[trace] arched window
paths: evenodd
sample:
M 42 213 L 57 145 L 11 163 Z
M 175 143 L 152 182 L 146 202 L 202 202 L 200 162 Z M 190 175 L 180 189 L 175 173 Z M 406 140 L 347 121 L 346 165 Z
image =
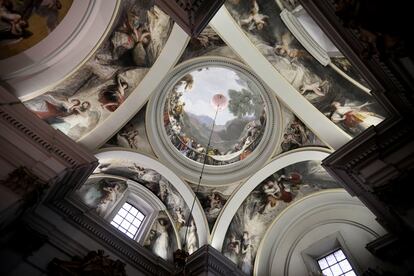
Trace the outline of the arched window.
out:
M 134 206 L 126 201 L 119 210 L 113 219 L 112 218 L 111 224 L 120 231 L 132 239 L 135 239 L 138 232 L 142 225 L 145 218 L 145 215 Z

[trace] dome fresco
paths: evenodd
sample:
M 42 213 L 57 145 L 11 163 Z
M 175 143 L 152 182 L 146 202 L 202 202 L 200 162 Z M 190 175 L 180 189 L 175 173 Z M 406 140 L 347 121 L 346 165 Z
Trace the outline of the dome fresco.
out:
M 263 99 L 257 87 L 243 74 L 230 69 L 216 66 L 210 66 L 197 69 L 185 74 L 168 92 L 164 108 L 164 122 L 165 130 L 172 144 L 184 156 L 196 162 L 203 163 L 204 157 L 207 153 L 206 164 L 218 166 L 233 163 L 243 159 L 253 152 L 261 140 L 266 123 L 266 110 Z M 211 142 L 207 152 L 207 147 L 209 140 L 211 132 Z
M 139 0 L 122 0 L 118 14 L 110 31 L 86 61 L 73 73 L 40 94 L 23 101 L 25 106 L 43 120 L 95 154 L 100 163 L 92 176 L 77 190 L 75 196 L 98 218 L 107 220 L 120 203 L 139 188 L 149 193 L 154 201 L 159 200 L 161 206 L 148 226 L 142 244 L 161 258 L 172 262 L 174 250 L 185 247 L 190 253 L 208 243 L 224 254 L 248 275 L 252 275 L 259 248 L 268 229 L 288 208 L 311 195 L 340 187 L 321 166 L 321 161 L 367 128 L 380 122 L 386 117 L 386 113 L 371 94 L 361 89 L 353 83 L 369 85 L 344 56 L 331 58 L 332 65 L 322 66 L 292 35 L 279 17 L 282 8 L 297 1 L 228 0 L 219 16 L 196 38 L 187 37 L 177 25 L 151 1 Z M 343 71 L 347 78 L 335 71 L 333 65 Z M 263 59 L 255 61 L 250 58 L 259 56 Z M 229 35 L 228 28 L 236 33 Z

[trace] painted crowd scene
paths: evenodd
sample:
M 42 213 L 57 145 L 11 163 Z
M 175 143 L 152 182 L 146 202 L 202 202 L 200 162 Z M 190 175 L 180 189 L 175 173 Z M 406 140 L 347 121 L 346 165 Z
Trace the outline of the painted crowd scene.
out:
M 78 140 L 87 134 L 106 119 L 109 115 L 117 110 L 143 79 L 160 54 L 168 38 L 173 24 L 169 17 L 157 7 L 144 0 L 123 0 L 121 6 L 118 19 L 112 32 L 95 53 L 82 67 L 71 76 L 45 94 L 25 102 L 25 105 L 39 117 L 64 133 L 74 140 Z
M 281 153 L 296 149 L 306 147 L 315 146 L 322 147 L 326 147 L 322 141 L 298 118 L 291 112 L 285 109 L 284 113 L 284 117 L 286 122 L 283 134 L 281 144 L 280 142 Z
M 266 125 L 266 112 L 263 100 L 259 92 L 251 87 L 252 83 L 241 74 L 230 69 L 219 67 L 204 67 L 191 72 L 182 77 L 174 86 L 169 93 L 164 108 L 164 127 L 171 142 L 180 153 L 190 159 L 199 163 L 203 163 L 206 157 L 206 165 L 227 165 L 245 159 L 251 154 L 260 142 Z M 222 105 L 217 110 L 214 100 L 222 100 Z M 207 150 L 210 134 L 212 130 L 210 145 Z
M 274 173 L 268 177 L 255 188 L 244 201 L 233 218 L 227 232 L 222 251 L 224 255 L 234 262 L 244 272 L 248 275 L 252 275 L 255 257 L 262 238 L 267 229 L 276 217 L 287 207 L 292 203 L 307 195 L 320 191 L 324 189 L 340 187 L 322 167 L 318 161 L 304 161 L 286 167 Z
M 346 79 L 330 66 L 323 66 L 304 49 L 284 24 L 279 15 L 284 7 L 291 9 L 297 5 L 296 1 L 237 0 L 227 0 L 226 7 L 230 13 L 256 47 L 275 68 L 294 88 L 332 121 L 351 135 L 355 136 L 370 126 L 379 124 L 387 115 L 384 110 L 368 92 L 363 90 Z M 340 61 L 345 64 L 343 59 L 335 59 L 336 64 Z M 352 68 L 348 67 L 349 73 Z
M 208 224 L 211 232 L 213 228 L 215 223 L 225 204 L 231 195 L 238 186 L 237 184 L 228 185 L 224 186 L 207 186 L 203 185 L 197 188 L 196 184 L 190 184 L 191 187 L 196 194 L 198 199 L 202 206 L 207 219 Z

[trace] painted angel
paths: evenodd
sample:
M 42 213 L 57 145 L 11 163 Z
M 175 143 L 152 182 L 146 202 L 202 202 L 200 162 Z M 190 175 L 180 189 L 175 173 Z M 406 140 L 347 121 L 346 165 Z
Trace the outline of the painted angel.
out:
M 259 6 L 256 0 L 252 0 L 252 8 L 251 8 L 249 16 L 245 19 L 240 20 L 240 25 L 242 26 L 246 26 L 249 31 L 256 29 L 259 31 L 263 29 L 267 24 L 267 20 L 269 16 L 259 13 Z
M 280 43 L 277 43 L 274 47 L 274 51 L 277 55 L 290 58 L 292 62 L 293 61 L 296 61 L 298 58 L 303 57 L 309 57 L 309 55 L 305 50 L 294 48 L 291 45 L 294 40 L 294 38 L 288 31 L 281 36 Z
M 300 92 L 302 95 L 308 92 L 316 94 L 318 96 L 325 96 L 326 94 L 326 93 L 323 88 L 328 82 L 327 80 L 321 81 L 323 82 L 317 81 L 309 84 L 305 83 L 304 83 L 300 89 Z

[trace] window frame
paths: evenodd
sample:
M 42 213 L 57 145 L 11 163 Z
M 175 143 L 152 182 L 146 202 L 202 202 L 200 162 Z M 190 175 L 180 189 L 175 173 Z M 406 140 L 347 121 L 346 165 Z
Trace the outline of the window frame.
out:
M 110 222 L 110 224 L 114 227 L 119 230 L 119 226 L 120 227 L 126 228 L 121 225 L 124 220 L 125 220 L 130 224 L 129 227 L 132 225 L 137 228 L 136 232 L 133 235 L 133 237 L 128 236 L 128 234 L 121 232 L 130 238 L 134 240 L 136 240 L 137 236 L 138 236 L 141 229 L 147 217 L 138 207 L 134 204 L 127 200 L 119 207 L 118 211 L 112 218 Z M 140 214 L 142 214 L 143 217 L 141 221 L 140 219 L 140 224 L 138 227 L 133 224 L 133 223 L 128 221 L 126 218 L 126 216 L 124 217 L 122 217 L 119 213 L 121 209 L 123 209 L 125 204 L 128 204 L 133 208 Z M 114 221 L 114 219 L 118 214 L 122 219 L 121 223 L 118 223 Z M 132 215 L 130 211 L 130 210 L 129 210 L 125 212 Z M 118 226 L 118 227 L 112 224 L 113 222 L 119 225 Z M 139 220 L 136 215 L 134 216 L 133 214 L 134 218 Z M 127 230 L 131 235 L 132 233 Z
M 329 251 L 329 252 L 322 255 L 316 258 L 315 259 L 316 262 L 319 268 L 319 270 L 322 274 L 322 269 L 319 264 L 319 260 L 320 260 L 323 258 L 325 258 L 330 255 L 340 250 L 342 251 L 346 258 L 340 261 L 336 263 L 338 264 L 342 261 L 346 259 L 349 263 L 352 269 L 350 271 L 344 272 L 347 273 L 351 271 L 352 271 L 358 276 L 358 273 L 356 269 L 350 259 L 348 255 L 345 251 L 341 246 L 339 246 L 334 249 Z M 327 267 L 331 267 L 330 265 Z M 341 269 L 342 271 L 342 268 Z
M 332 234 L 321 239 L 322 240 L 317 241 L 301 252 L 302 258 L 309 273 L 315 272 L 320 273 L 322 272 L 318 263 L 319 259 L 330 254 L 338 249 L 341 249 L 352 267 L 356 275 L 361 275 L 361 271 L 356 261 L 353 257 L 350 251 L 347 247 L 345 241 L 339 231 Z
M 113 232 L 119 234 L 123 236 L 127 239 L 131 240 L 131 238 L 126 235 L 110 224 L 119 211 L 121 209 L 125 202 L 127 202 L 139 210 L 145 217 L 133 240 L 134 240 L 140 244 L 143 245 L 148 232 L 156 219 L 158 214 L 161 210 L 165 210 L 165 206 L 163 204 L 153 193 L 143 186 L 135 181 L 127 180 L 128 188 L 123 196 L 116 205 L 104 218 L 108 223 Z

